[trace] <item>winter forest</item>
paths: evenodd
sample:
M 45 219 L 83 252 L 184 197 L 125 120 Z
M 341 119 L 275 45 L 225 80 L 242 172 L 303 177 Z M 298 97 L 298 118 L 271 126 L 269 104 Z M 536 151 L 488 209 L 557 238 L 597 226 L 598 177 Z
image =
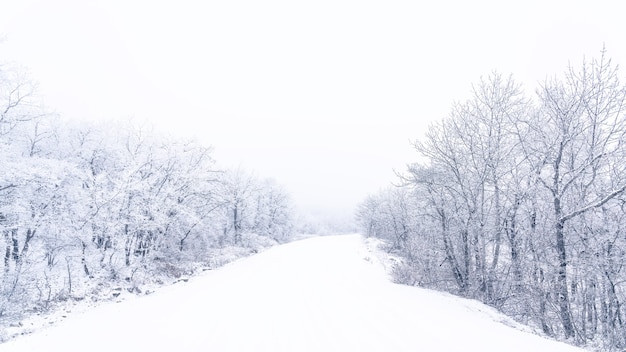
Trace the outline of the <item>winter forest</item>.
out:
M 620 80 L 621 72 L 603 50 L 599 57 L 568 67 L 563 74 L 550 76 L 529 94 L 510 76 L 492 72 L 473 86 L 473 95 L 468 101 L 454 103 L 448 116 L 431 125 L 424 138 L 413 142 L 420 159 L 399 173 L 395 185 L 368 197 L 359 206 L 357 218 L 364 234 L 385 239 L 390 243 L 389 250 L 403 258 L 393 273 L 398 282 L 442 290 L 484 302 L 523 322 L 536 327 L 547 335 L 603 350 L 623 350 L 626 346 L 626 234 L 624 230 L 626 223 L 626 88 Z
M 395 183 L 363 200 L 354 213 L 361 234 L 380 239 L 396 262 L 391 270 L 395 282 L 442 291 L 483 302 L 550 337 L 598 350 L 619 351 L 626 349 L 626 205 L 626 88 L 620 79 L 622 73 L 603 49 L 597 57 L 573 64 L 534 87 L 523 87 L 511 76 L 492 71 L 473 86 L 471 99 L 454 103 L 448 116 L 430 125 L 424 137 L 414 140 L 415 158 L 405 170 L 397 170 Z M 211 148 L 195 140 L 163 136 L 144 124 L 133 122 L 71 122 L 48 110 L 26 70 L 14 64 L 0 63 L 0 253 L 2 269 L 0 287 L 0 322 L 14 324 L 24 317 L 49 311 L 66 302 L 107 300 L 123 291 L 144 295 L 152 287 L 185 280 L 192 275 L 291 240 L 303 232 L 329 234 L 333 228 L 316 229 L 317 223 L 301 224 L 287 190 L 273 180 L 257 176 L 253 171 L 219 168 Z M 346 222 L 340 232 L 352 227 Z
M 216 168 L 210 149 L 194 141 L 176 140 L 156 135 L 149 128 L 128 123 L 103 124 L 65 123 L 44 108 L 33 83 L 17 65 L 5 64 L 0 67 L 0 240 L 2 251 L 2 278 L 0 290 L 0 318 L 3 322 L 14 321 L 22 316 L 46 310 L 56 302 L 89 298 L 109 298 L 121 289 L 140 293 L 144 284 L 167 283 L 204 268 L 210 268 L 288 239 L 292 231 L 292 207 L 286 191 L 273 181 L 259 178 L 244 170 L 220 170 Z

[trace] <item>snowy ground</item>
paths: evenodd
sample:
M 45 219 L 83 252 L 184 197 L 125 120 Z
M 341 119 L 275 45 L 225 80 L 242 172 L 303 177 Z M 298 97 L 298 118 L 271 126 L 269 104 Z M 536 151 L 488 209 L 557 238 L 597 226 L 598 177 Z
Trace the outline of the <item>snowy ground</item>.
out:
M 348 351 L 526 351 L 574 352 L 582 350 L 522 331 L 516 324 L 482 304 L 431 291 L 390 283 L 378 255 L 357 234 L 312 238 L 283 245 L 203 274 L 189 281 L 164 288 L 148 296 L 128 299 L 122 302 L 104 304 L 86 312 L 75 314 L 54 326 L 0 345 L 0 351 L 14 352 L 29 351 Z

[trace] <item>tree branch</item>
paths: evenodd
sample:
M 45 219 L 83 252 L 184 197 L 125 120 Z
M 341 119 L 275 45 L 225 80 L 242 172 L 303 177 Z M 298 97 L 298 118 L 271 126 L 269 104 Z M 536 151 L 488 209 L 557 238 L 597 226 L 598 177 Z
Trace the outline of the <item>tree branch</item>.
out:
M 619 189 L 614 191 L 598 201 L 580 209 L 562 217 L 559 221 L 563 222 L 567 221 L 575 217 L 595 208 L 599 207 L 603 205 L 626 190 L 626 184 Z
M 13 184 L 9 184 L 9 185 L 2 187 L 0 187 L 0 191 L 1 191 L 11 188 L 15 187 L 17 186 Z

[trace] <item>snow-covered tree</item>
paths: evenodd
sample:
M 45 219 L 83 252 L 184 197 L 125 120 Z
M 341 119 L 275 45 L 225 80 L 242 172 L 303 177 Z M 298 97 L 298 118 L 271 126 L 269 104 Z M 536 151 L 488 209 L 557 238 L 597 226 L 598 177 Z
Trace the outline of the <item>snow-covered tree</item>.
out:
M 512 79 L 494 72 L 474 87 L 472 97 L 464 103 L 456 103 L 448 117 L 431 125 L 424 140 L 415 142 L 414 147 L 426 161 L 409 165 L 407 172 L 400 177 L 406 192 L 388 191 L 367 198 L 358 210 L 359 221 L 364 233 L 386 239 L 410 264 L 398 273 L 405 282 L 444 289 L 484 301 L 499 308 L 525 322 L 535 324 L 548 334 L 562 337 L 581 344 L 601 339 L 603 346 L 620 349 L 626 346 L 624 263 L 626 256 L 626 238 L 623 233 L 626 184 L 626 88 L 619 80 L 617 67 L 612 64 L 603 51 L 600 58 L 585 62 L 577 69 L 570 67 L 562 78 L 550 79 L 540 86 L 534 99 L 526 98 L 521 89 Z M 411 241 L 405 241 L 404 233 L 409 233 Z

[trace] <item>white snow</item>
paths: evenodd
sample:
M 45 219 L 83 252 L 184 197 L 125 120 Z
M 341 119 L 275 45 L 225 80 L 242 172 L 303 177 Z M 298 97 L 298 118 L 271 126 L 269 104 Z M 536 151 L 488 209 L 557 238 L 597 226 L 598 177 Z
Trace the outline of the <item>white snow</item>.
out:
M 490 308 L 479 303 L 432 291 L 390 283 L 382 263 L 358 234 L 312 238 L 283 245 L 204 274 L 189 281 L 164 288 L 151 295 L 103 305 L 84 313 L 78 313 L 51 327 L 0 345 L 0 351 L 14 352 L 29 351 L 330 351 L 531 351 L 570 352 L 583 350 L 511 327 L 516 325 Z

